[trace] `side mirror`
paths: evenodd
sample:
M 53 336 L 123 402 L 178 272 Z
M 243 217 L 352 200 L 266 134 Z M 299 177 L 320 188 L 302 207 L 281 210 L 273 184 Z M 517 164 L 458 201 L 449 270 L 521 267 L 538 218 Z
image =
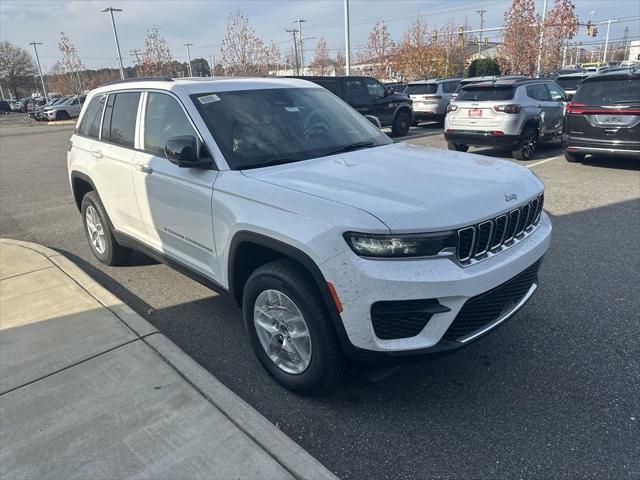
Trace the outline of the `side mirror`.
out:
M 380 129 L 382 128 L 380 120 L 379 121 L 378 117 L 371 115 L 365 115 L 365 119 L 366 118 L 373 124 L 378 128 Z
M 211 158 L 200 158 L 197 139 L 191 135 L 171 137 L 165 142 L 165 155 L 170 162 L 182 168 L 210 168 L 212 164 Z

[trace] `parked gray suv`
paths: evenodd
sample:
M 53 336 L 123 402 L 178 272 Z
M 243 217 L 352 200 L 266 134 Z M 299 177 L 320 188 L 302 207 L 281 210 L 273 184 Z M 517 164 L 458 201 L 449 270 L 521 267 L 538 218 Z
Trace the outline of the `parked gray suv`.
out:
M 461 78 L 438 78 L 428 80 L 416 81 L 408 84 L 408 93 L 413 103 L 413 111 L 414 125 L 416 125 L 422 120 L 435 120 L 441 122 L 444 120 L 449 103 L 460 82 Z
M 559 138 L 562 133 L 566 97 L 565 93 L 555 82 L 542 79 L 513 79 L 476 83 L 463 87 L 459 95 L 450 103 L 445 121 L 445 137 L 450 150 L 466 151 L 470 145 L 484 145 L 510 148 L 515 159 L 528 160 L 534 157 L 537 142 Z

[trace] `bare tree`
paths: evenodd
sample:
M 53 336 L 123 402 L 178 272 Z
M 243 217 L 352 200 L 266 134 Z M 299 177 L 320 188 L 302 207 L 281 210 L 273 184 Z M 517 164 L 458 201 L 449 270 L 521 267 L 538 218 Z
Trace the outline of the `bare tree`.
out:
M 144 75 L 167 75 L 171 76 L 171 66 L 174 61 L 165 38 L 160 35 L 157 25 L 153 25 L 146 33 L 144 50 L 142 56 L 142 61 L 140 67 L 140 72 Z
M 7 41 L 4 41 L 0 43 L 0 78 L 4 80 L 8 85 L 10 90 L 17 99 L 18 95 L 18 86 L 24 82 L 25 77 L 30 77 L 35 74 L 36 70 L 34 63 L 31 56 L 26 50 Z
M 220 54 L 221 62 L 224 67 L 226 75 L 236 76 L 259 75 L 268 73 L 269 50 L 258 36 L 250 25 L 248 19 L 241 10 L 237 10 L 228 16 L 225 32 L 220 50 Z
M 367 44 L 362 59 L 373 64 L 371 71 L 372 75 L 378 78 L 383 78 L 388 76 L 390 58 L 394 47 L 394 43 L 389 32 L 387 25 L 382 21 L 375 24 L 372 30 L 369 34 Z
M 86 68 L 77 53 L 77 50 L 75 46 L 62 31 L 58 47 L 63 57 L 54 64 L 54 68 L 65 73 L 68 78 L 68 82 L 65 93 L 80 92 L 85 89 L 81 72 L 85 70 Z
M 315 51 L 313 60 L 310 66 L 314 74 L 324 76 L 329 74 L 331 64 L 331 60 L 329 56 L 326 40 L 322 36 L 317 43 Z
M 539 20 L 536 16 L 534 0 L 513 0 L 511 7 L 505 12 L 504 19 L 503 41 L 499 48 L 499 55 L 498 59 L 501 71 L 507 73 L 531 75 L 535 70 L 539 38 Z
M 345 75 L 345 70 L 346 60 L 344 55 L 340 50 L 336 55 L 336 57 L 334 61 L 334 67 L 335 75 Z
M 561 62 L 562 58 L 562 50 L 567 41 L 575 36 L 578 30 L 579 22 L 575 12 L 575 5 L 569 0 L 555 0 L 555 4 L 551 10 L 546 16 L 544 24 L 545 31 L 543 41 L 541 65 L 544 72 L 548 74 L 557 69 Z

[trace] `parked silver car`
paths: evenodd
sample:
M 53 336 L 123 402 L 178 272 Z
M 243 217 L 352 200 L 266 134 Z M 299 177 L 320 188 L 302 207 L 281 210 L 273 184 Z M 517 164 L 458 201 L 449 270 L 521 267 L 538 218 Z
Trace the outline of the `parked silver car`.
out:
M 84 95 L 80 97 L 76 96 L 70 97 L 65 101 L 55 105 L 49 106 L 44 109 L 43 115 L 45 119 L 50 121 L 55 120 L 66 120 L 72 118 L 78 117 L 83 103 L 86 97 Z
M 452 95 L 452 100 L 456 98 L 464 87 L 471 84 L 476 83 L 491 81 L 504 80 L 523 79 L 530 78 L 525 76 L 519 75 L 490 75 L 486 76 L 469 77 L 460 80 L 460 81 L 455 92 Z
M 439 78 L 420 81 L 416 81 L 408 84 L 408 93 L 413 103 L 413 113 L 414 125 L 416 125 L 422 120 L 435 120 L 441 122 L 444 120 L 447 107 L 462 78 Z
M 469 145 L 485 145 L 510 148 L 515 159 L 528 160 L 533 157 L 538 142 L 561 137 L 566 97 L 563 90 L 553 81 L 541 79 L 526 79 L 502 80 L 476 83 L 465 86 L 455 100 L 449 105 L 445 123 L 445 136 L 450 150 L 467 151 Z

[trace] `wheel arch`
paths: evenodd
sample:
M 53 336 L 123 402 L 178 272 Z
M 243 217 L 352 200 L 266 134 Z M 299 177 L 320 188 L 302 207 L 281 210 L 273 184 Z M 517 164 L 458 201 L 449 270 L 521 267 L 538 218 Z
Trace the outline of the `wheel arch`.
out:
M 394 113 L 392 123 L 396 121 L 395 120 L 397 116 L 400 112 L 405 112 L 409 114 L 410 118 L 410 122 L 413 123 L 414 117 L 412 109 L 408 106 L 408 105 L 404 104 L 397 107 Z
M 94 191 L 99 198 L 99 194 L 93 182 L 89 176 L 81 172 L 73 170 L 70 175 L 72 192 L 75 203 L 79 211 L 81 210 L 82 199 L 89 191 Z

